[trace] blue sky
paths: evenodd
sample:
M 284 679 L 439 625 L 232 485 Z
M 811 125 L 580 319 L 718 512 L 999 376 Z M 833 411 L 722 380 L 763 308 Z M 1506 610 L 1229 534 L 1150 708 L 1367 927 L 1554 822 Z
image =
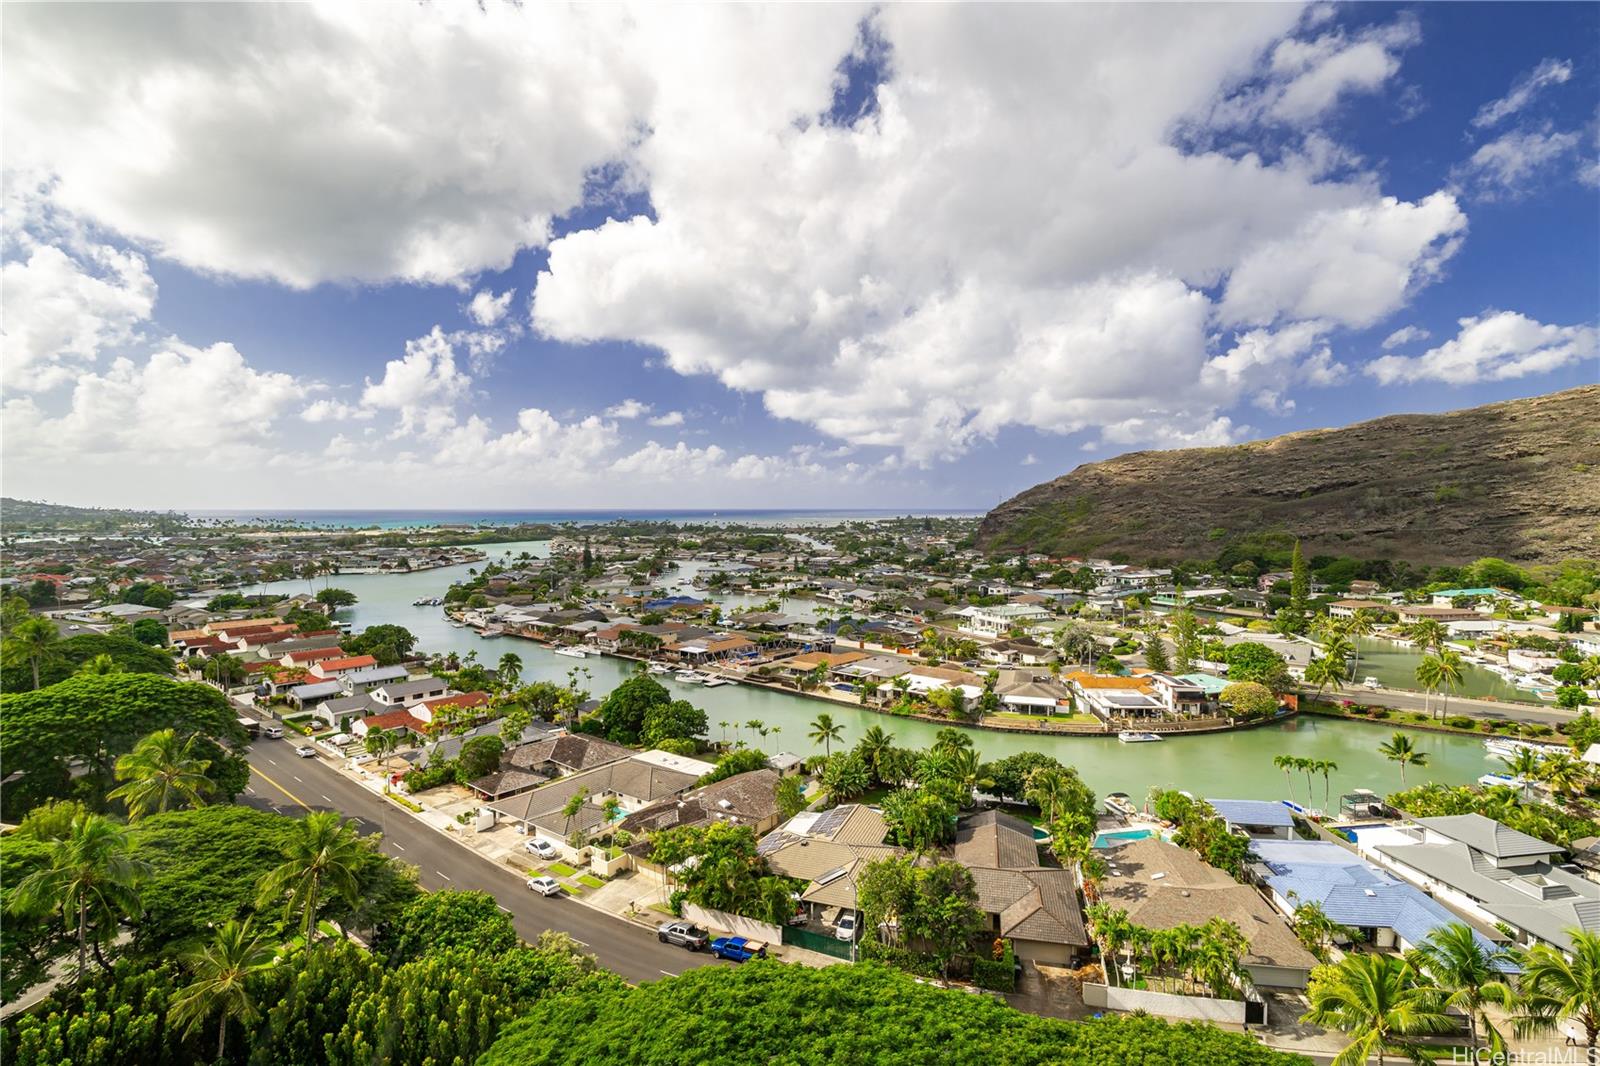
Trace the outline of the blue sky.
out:
M 4 492 L 71 503 L 194 507 L 985 506 L 1080 464 L 1137 448 L 1219 444 L 1400 412 L 1444 410 L 1596 382 L 1600 8 L 1574 4 L 928 8 L 646 8 L 31 7 L 8 19 L 5 49 Z

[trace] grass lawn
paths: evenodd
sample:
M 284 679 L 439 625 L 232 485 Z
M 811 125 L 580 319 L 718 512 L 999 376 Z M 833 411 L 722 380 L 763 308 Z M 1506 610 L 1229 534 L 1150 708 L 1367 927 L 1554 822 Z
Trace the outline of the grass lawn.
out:
M 582 874 L 577 879 L 580 883 L 590 888 L 595 889 L 603 887 L 603 882 L 597 878 L 589 874 Z
M 1100 719 L 1091 714 L 1082 713 L 1039 715 L 1008 711 L 991 712 L 987 717 L 1008 721 L 1036 724 L 1048 723 L 1100 724 Z
M 657 903 L 653 903 L 648 905 L 646 909 L 657 912 L 670 917 L 676 917 L 671 908 L 664 904 Z
M 560 862 L 552 862 L 546 867 L 547 871 L 562 877 L 570 877 L 577 873 L 576 869 L 570 866 Z

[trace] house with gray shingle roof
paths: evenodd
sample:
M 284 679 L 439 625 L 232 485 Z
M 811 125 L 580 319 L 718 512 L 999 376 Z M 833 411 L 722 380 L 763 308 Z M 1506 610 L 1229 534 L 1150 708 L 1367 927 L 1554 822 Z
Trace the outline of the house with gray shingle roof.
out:
M 993 934 L 1010 939 L 1017 957 L 1055 964 L 1069 964 L 1089 946 L 1078 896 L 1076 875 L 1069 869 L 1042 866 L 1031 823 L 991 809 L 962 819 L 950 856 L 970 871 L 978 896 L 978 907 L 988 916 Z
M 1586 878 L 1578 867 L 1564 861 L 1567 849 L 1520 832 L 1479 814 L 1419 819 L 1401 826 L 1359 830 L 1356 843 L 1360 852 L 1468 918 L 1487 925 L 1501 923 L 1513 930 L 1518 943 L 1544 942 L 1566 952 L 1571 949 L 1570 929 L 1600 933 L 1600 885 Z

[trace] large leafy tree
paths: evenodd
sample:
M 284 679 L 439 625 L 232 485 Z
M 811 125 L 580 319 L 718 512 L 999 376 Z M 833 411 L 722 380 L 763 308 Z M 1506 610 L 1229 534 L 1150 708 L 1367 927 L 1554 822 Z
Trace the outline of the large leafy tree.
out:
M 934 988 L 873 962 L 820 969 L 753 962 L 740 967 L 706 967 L 634 988 L 616 984 L 601 988 L 580 986 L 539 1000 L 527 1015 L 507 1027 L 480 1066 L 515 1066 L 535 1062 L 556 1066 L 578 1066 L 615 1059 L 620 1047 L 636 1062 L 711 1062 L 747 1066 L 770 1062 L 778 1048 L 784 1062 L 810 1066 L 841 1062 L 926 1063 L 1004 1063 L 1008 1066 L 1041 1066 L 1046 1063 L 1211 1062 L 1242 1066 L 1295 1063 L 1302 1060 L 1265 1048 L 1249 1036 L 1198 1025 L 1175 1025 L 1151 1018 L 1110 1018 L 1076 1024 L 1018 1011 L 989 998 Z M 819 1022 L 819 1004 L 826 1004 L 826 1023 Z
M 1230 682 L 1257 682 L 1275 691 L 1282 691 L 1288 682 L 1287 664 L 1282 655 L 1259 642 L 1245 641 L 1227 648 L 1228 678 Z
M 799 883 L 772 873 L 764 857 L 758 854 L 755 834 L 750 827 L 718 821 L 707 826 L 683 827 L 662 832 L 654 838 L 651 861 L 666 867 L 683 867 L 677 876 L 690 903 L 775 923 L 782 922 L 794 911 L 790 893 L 798 889 Z
M 386 926 L 375 948 L 386 954 L 390 966 L 397 966 L 431 952 L 458 948 L 498 956 L 518 946 L 518 939 L 510 918 L 491 895 L 482 892 L 447 890 L 422 894 L 403 911 L 398 920 Z
M 73 676 L 86 663 L 97 656 L 109 655 L 118 667 L 129 674 L 172 674 L 174 657 L 164 651 L 139 642 L 129 635 L 105 634 L 101 632 L 81 632 L 73 637 L 65 637 L 54 644 L 54 650 L 40 665 L 40 681 L 44 688 Z M 29 664 L 23 663 L 7 663 L 0 671 L 0 691 L 26 691 L 32 681 Z
M 119 757 L 116 764 L 116 776 L 123 784 L 108 794 L 110 798 L 120 799 L 126 804 L 130 819 L 136 821 L 153 813 L 163 813 L 174 808 L 203 806 L 216 790 L 215 784 L 205 775 L 211 761 L 196 754 L 199 738 L 194 736 L 180 739 L 174 729 L 159 730 L 140 740 L 131 752 Z
M 671 703 L 672 699 L 667 689 L 648 675 L 636 674 L 617 685 L 601 704 L 597 712 L 607 738 L 617 743 L 637 744 L 644 729 L 646 716 L 653 707 Z
M 207 685 L 181 682 L 149 673 L 75 676 L 38 691 L 0 695 L 0 716 L 6 724 L 0 735 L 0 760 L 14 776 L 4 792 L 7 818 L 15 819 L 40 802 L 77 792 L 95 799 L 113 786 L 115 759 L 132 750 L 139 739 L 157 730 L 172 729 L 181 735 L 198 737 L 192 755 L 209 761 L 207 772 L 220 797 L 230 799 L 248 783 L 249 765 L 221 745 L 242 745 L 246 738 L 226 697 Z M 75 762 L 89 772 L 73 781 L 67 768 Z
M 73 931 L 78 953 L 78 981 L 85 976 L 92 933 L 97 940 L 110 939 L 120 918 L 137 916 L 141 909 L 138 884 L 146 868 L 132 853 L 127 829 L 99 815 L 85 815 L 75 819 L 69 837 L 51 842 L 45 863 L 18 884 L 9 901 L 14 918 L 40 918 L 54 914 L 64 915 Z
M 642 722 L 640 740 L 647 747 L 656 747 L 667 741 L 676 740 L 689 740 L 706 734 L 709 725 L 704 711 L 685 700 L 676 700 L 665 703 L 654 703 L 646 711 Z

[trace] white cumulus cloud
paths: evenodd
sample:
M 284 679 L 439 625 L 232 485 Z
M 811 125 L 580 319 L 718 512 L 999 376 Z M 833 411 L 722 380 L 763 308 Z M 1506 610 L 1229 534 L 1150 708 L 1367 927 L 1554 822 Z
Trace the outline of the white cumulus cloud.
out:
M 1563 84 L 1571 78 L 1573 68 L 1570 61 L 1546 58 L 1532 70 L 1519 77 L 1505 96 L 1483 105 L 1471 121 L 1472 126 L 1478 128 L 1492 127 L 1504 119 L 1524 109 L 1540 91 L 1549 86 Z
M 1462 318 L 1457 336 L 1416 357 L 1387 355 L 1367 363 L 1363 370 L 1382 384 L 1434 381 L 1457 385 L 1516 379 L 1547 372 L 1597 357 L 1597 331 L 1593 325 L 1560 326 L 1543 324 L 1517 312 L 1490 311 L 1478 316 Z

